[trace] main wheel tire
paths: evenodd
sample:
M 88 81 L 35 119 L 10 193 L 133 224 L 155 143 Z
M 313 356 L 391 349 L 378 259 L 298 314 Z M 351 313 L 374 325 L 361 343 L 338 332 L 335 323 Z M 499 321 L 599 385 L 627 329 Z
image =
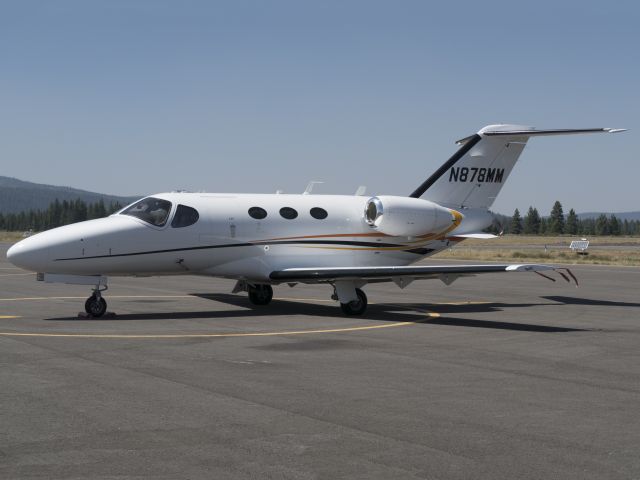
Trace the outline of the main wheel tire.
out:
M 358 297 L 358 300 L 353 301 L 346 303 L 341 303 L 341 308 L 344 313 L 348 315 L 362 315 L 366 310 L 368 302 L 366 294 L 362 290 L 357 288 L 356 293 Z
M 260 284 L 255 286 L 249 287 L 248 292 L 251 303 L 255 305 L 266 305 L 270 303 L 272 299 L 273 295 L 273 290 L 271 286 L 266 284 Z
M 85 312 L 95 318 L 101 317 L 106 311 L 107 307 L 106 301 L 101 297 L 98 298 L 94 294 L 85 301 Z

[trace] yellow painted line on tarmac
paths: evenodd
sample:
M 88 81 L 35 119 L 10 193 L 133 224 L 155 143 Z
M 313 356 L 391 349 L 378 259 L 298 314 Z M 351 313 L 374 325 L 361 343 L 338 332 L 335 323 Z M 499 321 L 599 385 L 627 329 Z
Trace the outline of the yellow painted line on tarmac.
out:
M 0 298 L 0 301 L 25 301 L 48 300 L 71 299 L 86 299 L 85 295 L 82 297 L 28 297 L 6 298 Z
M 69 300 L 86 299 L 88 296 L 59 296 L 55 297 L 27 297 L 5 298 L 0 298 L 0 301 L 29 301 L 52 300 Z M 193 295 L 108 295 L 107 298 L 159 298 L 201 298 Z
M 337 333 L 358 331 L 391 328 L 416 324 L 420 321 L 413 322 L 399 322 L 381 325 L 373 325 L 326 329 L 304 330 L 298 330 L 271 332 L 233 333 L 206 333 L 184 334 L 85 334 L 63 333 L 31 333 L 9 332 L 0 332 L 0 336 L 15 337 L 44 337 L 89 338 L 124 339 L 167 339 L 190 338 L 208 338 L 231 337 L 255 337 L 276 336 L 297 335 L 327 333 Z
M 493 302 L 485 301 L 463 301 L 459 302 L 439 302 L 432 305 L 443 305 L 454 306 L 475 305 L 480 305 L 492 303 Z
M 169 339 L 192 338 L 219 338 L 242 337 L 264 337 L 279 336 L 302 335 L 326 333 L 343 333 L 359 331 L 376 330 L 400 327 L 414 325 L 422 322 L 422 320 L 398 322 L 380 325 L 366 325 L 338 328 L 317 329 L 305 330 L 291 330 L 271 332 L 229 333 L 205 333 L 183 334 L 93 334 L 71 333 L 11 332 L 0 332 L 0 336 L 9 337 L 39 337 L 62 338 L 81 338 L 104 339 Z M 407 309 L 422 313 L 431 318 L 436 318 L 440 317 L 440 313 L 417 309 Z M 404 306 L 393 304 L 385 304 L 391 306 L 406 309 Z
M 0 336 L 9 337 L 35 337 L 70 338 L 117 339 L 165 339 L 198 338 L 260 337 L 315 334 L 326 333 L 341 333 L 392 328 L 419 324 L 422 320 L 398 322 L 380 325 L 366 325 L 338 328 L 302 330 L 291 330 L 271 332 L 229 333 L 205 333 L 183 334 L 113 334 L 67 333 L 17 332 L 0 332 Z M 109 298 L 190 298 L 197 299 L 202 297 L 191 295 L 110 295 Z M 0 301 L 63 300 L 68 300 L 84 299 L 85 297 L 68 296 L 70 297 L 32 297 L 0 298 Z M 419 312 L 431 318 L 441 317 L 439 313 L 420 309 L 411 308 L 396 304 L 383 303 L 379 304 Z M 276 298 L 280 300 L 295 301 L 334 302 L 333 300 L 312 298 Z M 21 318 L 20 316 L 0 316 L 0 319 Z
M 138 298 L 181 298 L 204 299 L 209 299 L 209 298 L 196 295 L 190 295 L 186 294 L 184 295 L 104 295 L 108 299 L 113 299 L 117 298 L 121 299 Z M 67 300 L 86 299 L 88 296 L 51 296 L 47 297 L 27 297 L 5 298 L 0 298 L 0 301 L 28 301 L 51 300 Z M 293 301 L 305 301 L 326 302 L 333 303 L 335 300 L 328 299 L 306 298 L 296 298 L 274 297 L 274 300 Z M 239 295 L 238 298 L 242 298 Z
M 290 301 L 307 301 L 320 302 L 331 303 L 335 303 L 335 301 L 331 299 L 327 299 L 307 298 L 296 298 L 278 297 L 274 297 L 273 300 Z M 371 304 L 373 303 L 368 303 Z
M 108 299 L 124 299 L 147 298 L 185 298 L 211 300 L 215 300 L 215 298 L 209 298 L 196 295 L 104 295 Z M 5 298 L 0 298 L 0 302 L 3 301 L 9 302 L 16 301 L 30 301 L 53 300 L 76 300 L 80 299 L 84 300 L 88 296 L 52 296 L 48 297 L 27 297 Z M 329 299 L 305 298 L 296 298 L 274 297 L 274 300 L 291 301 L 308 301 L 334 303 L 336 301 Z M 370 305 L 375 304 L 370 301 Z M 239 295 L 238 298 L 242 298 Z
M 0 298 L 0 302 L 27 301 L 60 300 L 84 300 L 88 296 L 50 296 L 48 297 L 26 297 L 4 298 Z M 184 295 L 105 295 L 106 298 L 117 299 L 152 298 L 180 298 L 203 299 L 210 299 L 196 295 L 190 295 L 186 294 Z M 274 300 L 291 301 L 309 301 L 327 303 L 336 303 L 331 299 L 305 298 L 287 297 L 274 297 Z M 468 305 L 478 305 L 492 303 L 487 301 L 461 301 L 459 302 L 441 302 L 429 304 L 434 306 L 443 305 L 453 305 L 457 306 Z M 375 305 L 375 302 L 369 302 L 369 305 Z M 402 308 L 407 308 L 404 306 L 396 305 Z M 210 298 L 214 300 L 215 298 Z
M 0 315 L 0 319 L 9 319 L 22 318 L 21 316 L 9 315 Z

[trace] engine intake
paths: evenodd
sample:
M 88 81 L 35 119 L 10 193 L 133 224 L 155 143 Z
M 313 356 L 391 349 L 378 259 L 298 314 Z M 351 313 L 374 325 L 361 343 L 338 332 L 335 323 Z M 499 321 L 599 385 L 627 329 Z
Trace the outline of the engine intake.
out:
M 459 224 L 462 219 L 462 215 L 427 200 L 407 197 L 385 196 L 371 197 L 367 202 L 365 207 L 364 218 L 369 225 L 382 233 L 393 236 L 401 236 L 412 237 L 424 235 L 442 233 Z

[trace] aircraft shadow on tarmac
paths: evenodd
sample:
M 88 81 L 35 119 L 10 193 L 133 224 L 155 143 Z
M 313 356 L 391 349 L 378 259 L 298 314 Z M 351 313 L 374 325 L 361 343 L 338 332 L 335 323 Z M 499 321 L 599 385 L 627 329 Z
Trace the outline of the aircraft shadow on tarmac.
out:
M 583 329 L 546 325 L 461 318 L 454 316 L 458 314 L 488 313 L 514 309 L 558 305 L 556 298 L 566 297 L 543 297 L 555 302 L 531 303 L 503 303 L 499 302 L 456 304 L 402 303 L 386 304 L 382 303 L 370 304 L 365 315 L 357 317 L 371 321 L 392 322 L 408 322 L 447 326 L 552 333 L 590 331 Z M 237 310 L 218 310 L 171 312 L 159 312 L 120 314 L 102 319 L 90 320 L 79 318 L 50 318 L 45 320 L 54 321 L 142 321 L 204 319 L 227 319 L 231 318 L 293 316 L 299 315 L 321 317 L 342 318 L 346 319 L 336 304 L 319 304 L 304 300 L 282 299 L 274 299 L 269 306 L 253 307 L 245 296 L 227 294 L 193 293 L 193 296 L 234 306 Z M 435 317 L 425 315 L 428 311 L 436 312 L 441 316 Z
M 562 296 L 543 296 L 542 298 L 556 302 L 568 305 L 602 306 L 632 307 L 636 308 L 640 307 L 640 303 L 632 302 L 624 302 L 604 300 L 593 299 Z

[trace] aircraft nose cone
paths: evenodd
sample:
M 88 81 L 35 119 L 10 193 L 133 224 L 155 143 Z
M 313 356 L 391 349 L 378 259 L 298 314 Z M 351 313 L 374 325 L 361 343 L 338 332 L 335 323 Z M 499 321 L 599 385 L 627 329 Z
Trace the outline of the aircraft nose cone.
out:
M 15 244 L 9 248 L 6 254 L 8 261 L 17 266 L 15 262 L 19 260 L 20 254 L 23 249 L 18 245 L 20 244 Z
M 37 272 L 42 271 L 48 259 L 47 256 L 47 247 L 40 244 L 40 242 L 32 238 L 27 238 L 10 247 L 6 254 L 8 261 L 17 267 Z

